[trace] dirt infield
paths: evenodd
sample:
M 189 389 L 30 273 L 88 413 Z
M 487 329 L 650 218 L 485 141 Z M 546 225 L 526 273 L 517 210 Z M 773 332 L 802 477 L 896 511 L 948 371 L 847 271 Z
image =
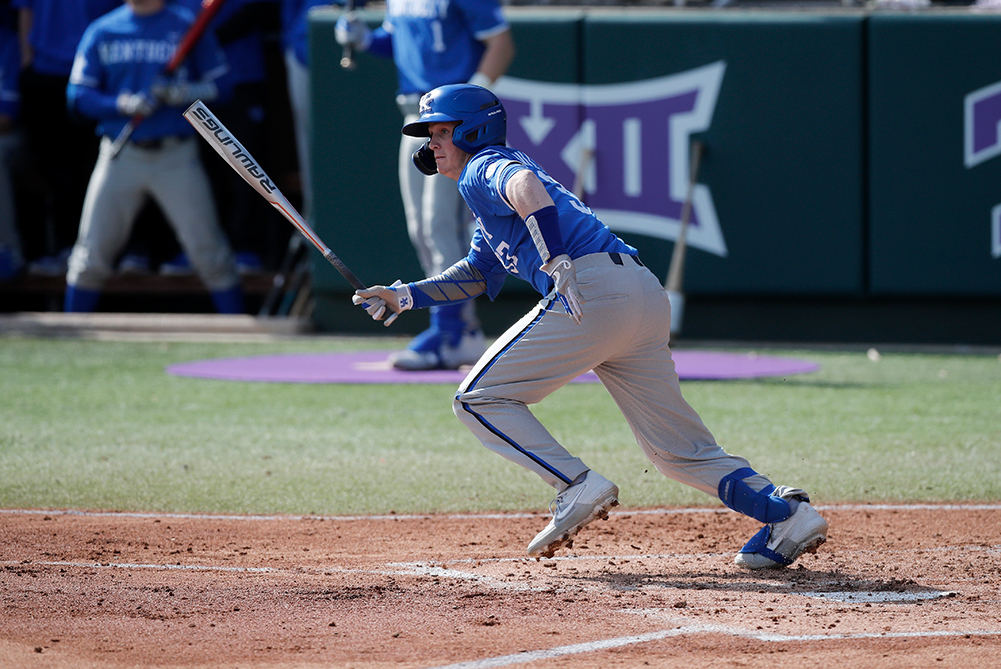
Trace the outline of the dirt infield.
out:
M 751 574 L 732 565 L 732 556 L 758 525 L 734 513 L 705 510 L 623 510 L 585 529 L 573 549 L 541 562 L 523 557 L 525 544 L 547 521 L 542 515 L 417 516 L 365 518 L 231 517 L 0 511 L 0 666 L 13 668 L 172 667 L 284 667 L 425 668 L 457 665 L 467 669 L 494 667 L 708 667 L 733 666 L 858 667 L 1001 666 L 1001 505 L 918 507 L 820 507 L 831 524 L 829 543 L 788 570 Z

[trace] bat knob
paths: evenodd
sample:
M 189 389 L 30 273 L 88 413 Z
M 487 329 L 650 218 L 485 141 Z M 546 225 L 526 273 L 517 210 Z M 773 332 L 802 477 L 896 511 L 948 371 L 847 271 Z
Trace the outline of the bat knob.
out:
M 340 62 L 341 67 L 346 70 L 352 70 L 356 69 L 356 63 L 354 59 L 347 57 L 343 57 Z

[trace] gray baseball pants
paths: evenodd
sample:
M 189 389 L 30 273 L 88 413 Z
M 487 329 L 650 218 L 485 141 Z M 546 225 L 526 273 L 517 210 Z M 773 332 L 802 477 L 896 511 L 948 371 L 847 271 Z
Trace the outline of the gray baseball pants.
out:
M 585 301 L 582 324 L 576 325 L 551 294 L 493 343 L 460 385 L 452 407 L 458 417 L 486 447 L 537 474 L 560 492 L 589 467 L 559 444 L 527 408 L 592 368 L 622 412 L 644 453 L 662 474 L 717 497 L 720 479 L 738 469 L 749 467 L 747 459 L 725 453 L 683 396 L 669 346 L 670 306 L 667 295 L 657 278 L 629 255 L 597 253 L 574 260 L 578 284 Z M 771 483 L 759 474 L 745 480 L 757 490 Z
M 219 224 L 212 193 L 193 137 L 167 140 L 161 149 L 149 150 L 127 143 L 117 157 L 111 158 L 112 138 L 104 137 L 84 201 L 78 238 L 69 259 L 67 283 L 88 290 L 99 290 L 113 271 L 115 258 L 127 242 L 136 217 L 147 195 L 152 196 L 160 207 L 194 268 L 210 291 L 223 291 L 234 287 L 239 281 L 231 248 Z

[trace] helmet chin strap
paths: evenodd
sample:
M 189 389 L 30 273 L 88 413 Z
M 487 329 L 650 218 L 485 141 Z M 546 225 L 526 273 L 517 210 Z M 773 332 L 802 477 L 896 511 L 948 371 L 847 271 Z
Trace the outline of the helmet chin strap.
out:
M 432 176 L 438 173 L 437 165 L 435 159 L 434 152 L 429 148 L 430 140 L 428 140 L 416 151 L 412 155 L 413 161 L 418 170 L 427 176 Z

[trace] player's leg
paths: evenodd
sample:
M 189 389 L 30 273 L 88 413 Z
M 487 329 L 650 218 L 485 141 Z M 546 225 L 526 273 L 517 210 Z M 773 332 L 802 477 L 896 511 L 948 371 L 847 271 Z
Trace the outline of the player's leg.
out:
M 765 523 L 765 527 L 736 557 L 737 564 L 751 568 L 786 566 L 803 552 L 815 550 L 826 538 L 827 524 L 809 504 L 809 499 L 804 491 L 783 486 L 776 488 L 768 478 L 754 471 L 746 459 L 725 452 L 717 443 L 698 415 L 683 397 L 668 343 L 669 327 L 669 301 L 656 278 L 642 268 L 632 268 L 615 276 L 623 281 L 621 288 L 632 296 L 630 308 L 643 315 L 635 345 L 599 365 L 595 370 L 626 418 L 644 452 L 660 472 L 669 477 L 718 497 L 730 508 Z
M 312 222 L 312 191 L 310 155 L 311 117 L 309 87 L 309 68 L 299 62 L 293 49 L 289 48 L 284 54 L 287 76 L 287 84 L 295 134 L 302 199 L 301 214 L 308 222 Z
M 179 242 L 211 294 L 213 302 L 220 313 L 243 313 L 242 289 L 236 269 L 234 255 L 218 220 L 209 181 L 198 156 L 198 149 L 193 137 L 179 143 L 165 146 L 157 151 L 156 176 L 150 183 L 151 192 L 177 236 Z
M 105 137 L 85 195 L 77 238 L 69 258 L 67 274 L 67 289 L 64 305 L 65 311 L 94 311 L 101 287 L 114 270 L 114 260 L 128 239 L 135 217 L 145 198 L 142 171 L 132 160 L 132 147 L 126 147 L 118 157 L 113 159 L 110 153 L 112 140 Z
M 568 452 L 532 415 L 528 407 L 602 362 L 608 356 L 628 346 L 636 324 L 622 318 L 630 314 L 627 295 L 604 291 L 603 273 L 614 265 L 608 254 L 597 254 L 575 260 L 579 285 L 586 301 L 585 317 L 580 325 L 575 324 L 559 306 L 548 312 L 545 307 L 551 302 L 545 300 L 497 340 L 475 366 L 460 387 L 453 406 L 456 414 L 485 446 L 535 473 L 557 490 L 553 519 L 531 543 L 529 549 L 531 555 L 550 555 L 561 546 L 568 545 L 579 530 L 597 517 L 604 517 L 610 507 L 617 503 L 618 488 Z

